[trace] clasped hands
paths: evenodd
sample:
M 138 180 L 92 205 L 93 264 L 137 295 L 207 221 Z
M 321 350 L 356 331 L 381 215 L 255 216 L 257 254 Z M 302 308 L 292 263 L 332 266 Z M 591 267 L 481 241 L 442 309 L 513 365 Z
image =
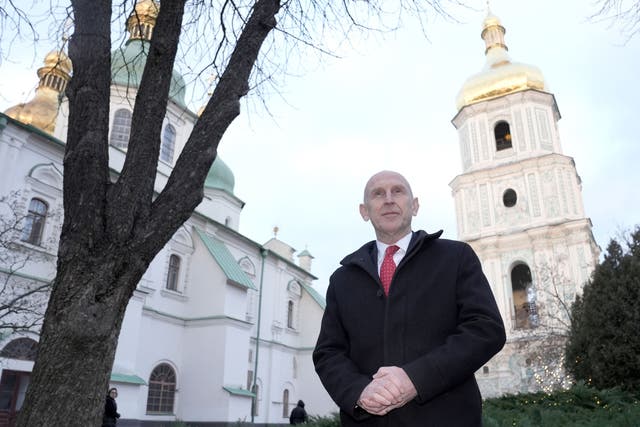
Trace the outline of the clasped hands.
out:
M 373 375 L 373 379 L 365 388 L 362 392 L 358 401 L 358 405 L 365 410 L 374 415 L 384 415 L 392 410 L 403 406 L 417 396 L 417 392 L 413 383 L 402 368 L 394 366 L 389 367 L 382 367 Z

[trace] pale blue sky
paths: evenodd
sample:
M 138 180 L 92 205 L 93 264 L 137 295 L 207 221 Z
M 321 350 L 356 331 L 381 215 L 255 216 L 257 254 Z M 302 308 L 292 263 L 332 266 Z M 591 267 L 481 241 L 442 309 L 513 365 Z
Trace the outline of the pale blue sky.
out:
M 327 58 L 322 65 L 312 64 L 304 75 L 286 78 L 281 95 L 267 99 L 273 118 L 259 108 L 245 108 L 223 139 L 218 153 L 236 174 L 235 194 L 246 203 L 240 222 L 240 232 L 261 244 L 273 236 L 272 229 L 277 225 L 280 229 L 278 237 L 298 250 L 308 249 L 315 257 L 312 272 L 320 278 L 315 285 L 323 293 L 331 273 L 342 257 L 373 237 L 371 226 L 360 218 L 358 210 L 364 184 L 371 174 L 382 169 L 393 169 L 405 173 L 422 205 L 413 225 L 431 232 L 443 228 L 445 237 L 456 238 L 456 218 L 449 183 L 461 170 L 457 133 L 450 121 L 456 113 L 455 98 L 466 78 L 482 69 L 484 62 L 484 44 L 480 37 L 485 1 L 478 1 L 478 11 L 460 9 L 454 11 L 459 23 L 433 18 L 427 24 L 428 41 L 415 24 L 407 21 L 407 26 L 385 37 L 373 36 L 352 41 L 356 48 L 341 51 L 342 59 Z M 596 10 L 590 3 L 577 0 L 491 1 L 491 8 L 506 28 L 506 41 L 512 60 L 539 66 L 563 116 L 559 123 L 564 153 L 573 157 L 582 180 L 586 214 L 593 220 L 595 238 L 604 251 L 610 237 L 640 222 L 640 201 L 636 187 L 640 182 L 640 120 L 638 113 L 640 62 L 640 36 L 625 43 L 625 36 L 605 22 L 589 22 L 588 17 Z M 40 59 L 0 64 L 0 110 L 23 100 L 21 96 L 33 88 Z M 40 58 L 52 47 L 44 46 Z

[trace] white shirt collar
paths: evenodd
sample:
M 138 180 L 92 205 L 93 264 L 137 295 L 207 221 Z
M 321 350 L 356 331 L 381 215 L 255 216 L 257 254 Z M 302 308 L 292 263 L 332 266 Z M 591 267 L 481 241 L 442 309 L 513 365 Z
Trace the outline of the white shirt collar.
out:
M 400 248 L 396 254 L 403 257 L 407 250 L 413 233 L 409 232 L 408 234 L 403 237 L 394 244 Z M 386 244 L 376 239 L 376 243 L 378 251 L 378 265 L 381 264 L 387 247 L 392 245 Z

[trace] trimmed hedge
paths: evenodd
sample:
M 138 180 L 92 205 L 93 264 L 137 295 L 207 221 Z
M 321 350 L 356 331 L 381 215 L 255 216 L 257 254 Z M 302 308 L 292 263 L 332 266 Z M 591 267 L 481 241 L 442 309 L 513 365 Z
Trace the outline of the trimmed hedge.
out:
M 551 394 L 540 393 L 532 394 L 511 395 L 498 398 L 485 400 L 483 404 L 483 419 L 484 427 L 600 427 L 640 427 L 640 395 L 618 389 L 603 390 L 599 391 L 581 384 L 577 384 L 572 389 Z M 310 416 L 309 427 L 340 427 L 339 417 L 336 413 L 329 417 Z

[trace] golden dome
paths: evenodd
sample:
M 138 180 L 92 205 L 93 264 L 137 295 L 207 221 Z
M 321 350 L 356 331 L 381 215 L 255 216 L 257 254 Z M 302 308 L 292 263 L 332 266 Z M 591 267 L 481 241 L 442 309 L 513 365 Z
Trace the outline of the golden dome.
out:
M 539 68 L 531 65 L 513 62 L 508 53 L 508 49 L 504 41 L 504 35 L 506 31 L 497 17 L 489 13 L 484 21 L 481 36 L 485 43 L 486 64 L 483 70 L 467 79 L 456 98 L 456 106 L 459 110 L 468 105 L 516 92 L 532 89 L 545 91 L 547 89 L 543 75 Z
M 159 11 L 159 4 L 153 0 L 140 0 L 135 6 L 135 14 L 141 17 L 149 17 L 154 19 L 158 17 L 157 16 Z
M 32 125 L 48 133 L 53 134 L 59 107 L 59 103 L 61 95 L 64 91 L 69 80 L 72 67 L 71 61 L 65 53 L 61 51 L 52 51 L 47 54 L 44 60 L 44 66 L 38 69 L 39 84 L 34 97 L 31 101 L 14 106 L 4 111 L 8 116 L 25 124 Z
M 159 12 L 160 4 L 153 0 L 139 0 L 136 4 L 134 10 L 129 17 L 127 21 L 127 29 L 130 33 L 130 39 L 137 39 L 150 40 L 156 21 Z
M 53 134 L 59 106 L 59 92 L 47 87 L 39 87 L 33 99 L 27 103 L 19 104 L 6 110 L 5 114 L 10 117 L 25 124 L 34 126 L 50 134 Z
M 44 60 L 44 67 L 40 69 L 44 69 L 47 68 L 51 70 L 57 69 L 61 72 L 66 74 L 70 74 L 72 70 L 72 63 L 68 56 L 62 51 L 54 50 L 47 54 Z

